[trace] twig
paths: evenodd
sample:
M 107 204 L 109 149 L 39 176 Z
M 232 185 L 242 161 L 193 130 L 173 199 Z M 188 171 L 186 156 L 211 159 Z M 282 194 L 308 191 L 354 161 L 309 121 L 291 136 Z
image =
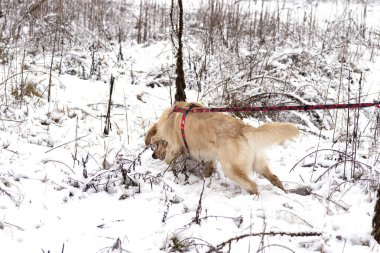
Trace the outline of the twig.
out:
M 0 121 L 2 121 L 14 122 L 19 123 L 23 123 L 27 120 L 21 120 L 21 121 L 9 119 L 6 119 L 0 118 Z
M 169 190 L 170 192 L 174 192 L 174 190 L 171 186 L 166 183 L 160 178 L 149 174 L 138 173 L 134 173 L 130 175 L 135 179 L 141 179 L 145 182 L 149 180 L 149 181 L 152 185 L 152 183 L 158 184 L 158 182 L 162 182 L 163 186 L 163 188 L 165 191 Z
M 235 224 L 239 227 L 240 227 L 240 226 L 243 221 L 243 217 L 241 216 L 234 217 L 222 216 L 212 215 L 208 215 L 210 216 L 204 216 L 199 218 L 199 220 L 206 220 L 211 218 L 220 219 L 228 219 L 233 220 Z M 188 227 L 193 223 L 191 222 L 184 226 L 184 227 Z
M 199 199 L 198 206 L 196 211 L 196 215 L 193 221 L 197 224 L 200 225 L 200 220 L 201 222 L 200 216 L 202 209 L 202 199 L 204 191 L 205 185 L 205 180 L 203 180 L 203 185 L 201 193 Z
M 349 209 L 349 208 L 342 205 L 331 199 L 324 198 L 324 197 L 320 195 L 315 193 L 311 193 L 312 195 L 322 199 L 327 199 L 325 200 L 329 201 L 343 209 L 343 210 L 347 212 Z
M 8 81 L 14 78 L 19 75 L 27 73 L 40 73 L 44 74 L 49 75 L 49 73 L 44 71 L 34 70 L 25 71 L 27 70 L 23 71 L 23 73 L 17 73 L 7 78 L 0 83 L 0 86 L 4 84 Z M 57 79 L 60 84 L 62 84 L 58 77 L 52 76 L 53 77 Z
M 353 180 L 344 181 L 339 184 L 333 189 L 331 191 L 326 199 L 329 200 L 331 200 L 332 194 L 340 187 L 344 184 L 349 183 L 355 183 L 357 181 L 366 181 L 375 182 L 376 184 L 377 180 L 373 179 L 365 178 L 367 179 L 351 179 Z
M 77 115 L 76 119 L 75 134 L 75 139 L 74 152 L 72 155 L 73 161 L 73 167 L 74 169 L 75 165 L 77 161 L 79 166 L 79 161 L 77 157 L 78 151 L 78 144 L 77 140 L 78 136 L 78 127 L 79 129 L 78 125 L 79 119 Z
M 0 187 L 0 193 L 2 193 L 9 197 L 12 201 L 16 202 L 16 201 L 12 195 Z
M 105 125 L 103 133 L 106 135 L 108 135 L 111 128 L 111 115 L 112 99 L 112 95 L 114 88 L 115 77 L 111 74 L 110 81 L 110 91 L 109 96 L 108 107 L 106 116 Z
M 320 149 L 315 151 L 314 151 L 308 154 L 302 158 L 291 168 L 289 172 L 293 172 L 293 171 L 298 164 L 302 162 L 305 158 L 315 153 L 322 151 L 331 151 L 336 152 L 340 154 L 346 156 L 344 157 L 348 157 L 350 156 L 345 153 L 341 151 L 332 149 Z
M 91 133 L 88 134 L 80 137 L 79 137 L 75 139 L 62 144 L 51 149 L 47 151 L 44 152 L 47 153 L 51 152 L 51 151 L 66 145 L 68 144 L 76 141 L 86 137 L 90 135 Z
M 75 173 L 68 165 L 61 161 L 49 159 L 42 160 L 42 163 L 45 164 L 49 162 L 53 162 L 61 164 L 65 166 L 70 170 L 71 170 L 71 172 L 75 174 Z
M 188 246 L 207 246 L 209 247 L 211 252 L 214 251 L 216 251 L 216 249 L 213 245 L 206 241 L 202 239 L 193 237 L 189 237 L 191 238 L 186 238 L 178 242 L 177 246 L 183 246 L 181 247 Z M 195 240 L 202 242 L 204 244 L 198 243 L 196 243 Z M 187 243 L 187 245 L 184 244 Z
M 294 216 L 300 220 L 304 223 L 311 228 L 313 228 L 313 226 L 305 220 L 297 215 L 297 214 L 294 213 L 286 210 L 280 210 L 276 212 L 278 213 L 283 212 L 291 214 L 293 216 Z
M 7 148 L 4 148 L 4 150 L 5 150 L 12 153 L 16 155 L 19 155 L 18 151 L 11 150 Z
M 16 225 L 6 222 L 0 222 L 1 223 L 6 224 L 4 225 L 12 226 L 16 228 L 21 231 L 26 231 L 24 229 Z
M 339 161 L 336 163 L 332 165 L 324 172 L 314 181 L 315 183 L 319 181 L 325 174 L 333 168 L 336 167 L 342 163 L 346 164 L 348 162 L 352 162 L 350 163 L 356 164 L 363 165 L 370 169 L 372 169 L 372 167 L 371 166 L 359 161 L 350 159 L 346 159 Z M 347 179 L 346 177 L 343 178 Z

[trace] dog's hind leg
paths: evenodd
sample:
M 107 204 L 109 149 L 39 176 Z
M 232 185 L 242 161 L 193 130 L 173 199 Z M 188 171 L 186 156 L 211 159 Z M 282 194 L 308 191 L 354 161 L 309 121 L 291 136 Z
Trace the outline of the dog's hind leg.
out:
M 265 177 L 267 180 L 271 182 L 271 184 L 279 188 L 285 192 L 286 194 L 287 192 L 278 177 L 272 173 L 269 167 L 264 154 L 256 154 L 255 159 L 253 165 L 253 170 L 258 173 Z
M 272 183 L 272 185 L 276 186 L 281 189 L 286 193 L 287 193 L 287 191 L 282 184 L 278 177 L 271 172 L 269 167 L 265 162 L 265 164 L 261 171 L 261 174 Z
M 226 176 L 235 182 L 239 185 L 246 189 L 249 193 L 254 194 L 258 194 L 258 191 L 256 183 L 251 180 L 248 175 L 246 170 L 241 167 L 221 163 L 222 167 Z

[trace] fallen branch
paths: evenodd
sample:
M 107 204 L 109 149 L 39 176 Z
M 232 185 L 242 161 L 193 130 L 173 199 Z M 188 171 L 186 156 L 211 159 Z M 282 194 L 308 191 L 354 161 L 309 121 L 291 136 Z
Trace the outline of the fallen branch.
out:
M 252 233 L 248 234 L 244 234 L 230 239 L 217 245 L 216 247 L 212 248 L 207 252 L 209 253 L 214 252 L 218 252 L 223 249 L 226 245 L 231 245 L 232 242 L 236 241 L 236 242 L 247 237 L 260 236 L 274 236 L 278 235 L 282 236 L 299 237 L 307 237 L 320 236 L 323 234 L 319 232 L 300 232 L 296 233 L 290 232 L 276 232 L 272 231 L 270 232 Z

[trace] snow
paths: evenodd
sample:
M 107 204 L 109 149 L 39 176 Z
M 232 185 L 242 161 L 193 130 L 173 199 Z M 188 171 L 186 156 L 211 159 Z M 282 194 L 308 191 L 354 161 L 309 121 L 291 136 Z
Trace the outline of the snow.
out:
M 303 132 L 299 138 L 268 150 L 269 164 L 287 189 L 307 188 L 311 191 L 304 195 L 292 191 L 285 193 L 256 175 L 252 175 L 259 188 L 260 196 L 250 195 L 223 175 L 220 164 L 211 178 L 203 179 L 199 172 L 172 172 L 164 162 L 152 159 L 151 150 L 144 147 L 144 134 L 165 108 L 170 107 L 175 89 L 168 85 L 148 86 L 163 69 L 170 68 L 175 64 L 171 42 L 167 40 L 139 45 L 125 43 L 123 49 L 127 58 L 123 64 L 117 64 L 114 54 L 105 54 L 105 60 L 109 66 L 108 72 L 98 80 L 94 77 L 84 80 L 74 75 L 53 73 L 52 102 L 48 103 L 46 99 L 29 98 L 27 106 L 20 107 L 0 105 L 0 252 L 8 253 L 17 252 L 166 252 L 178 250 L 193 252 L 204 252 L 232 238 L 247 234 L 267 232 L 284 232 L 289 235 L 249 236 L 226 245 L 221 252 L 250 252 L 380 252 L 380 246 L 370 236 L 374 205 L 376 200 L 374 185 L 378 185 L 379 175 L 378 145 L 372 145 L 370 140 L 363 144 L 357 154 L 357 160 L 371 167 L 362 166 L 363 178 L 344 180 L 344 167 L 336 150 L 344 150 L 344 142 L 332 143 L 334 130 L 324 129 L 319 138 L 319 130 L 309 118 L 300 112 L 292 113 L 305 124 L 297 124 Z M 379 57 L 372 61 L 363 61 L 362 69 L 369 68 L 363 93 L 369 101 L 379 98 Z M 109 91 L 108 79 L 111 73 L 116 77 L 111 120 L 112 128 L 108 137 L 103 134 Z M 206 92 L 201 96 L 194 90 L 187 90 L 188 101 L 193 101 L 202 96 L 204 104 L 212 104 L 216 99 Z M 369 116 L 379 109 L 367 108 L 360 117 L 359 128 L 369 130 Z M 287 69 L 287 63 L 274 56 L 273 67 L 282 71 Z M 127 171 L 129 179 L 139 184 L 127 186 L 123 182 L 122 169 Z M 47 74 L 35 77 L 41 87 L 47 87 Z M 264 123 L 262 119 L 248 118 L 244 121 L 255 126 Z M 299 49 L 290 48 L 278 54 L 301 53 Z M 194 222 L 202 195 L 199 225 Z M 303 233 L 321 233 L 317 236 L 296 236 Z M 326 10 L 330 4 L 323 2 L 318 7 Z M 350 174 L 352 163 L 347 162 L 346 173 Z M 380 8 L 378 4 L 373 3 L 372 13 Z M 313 99 L 313 93 L 298 99 Z M 43 60 L 35 64 L 44 69 Z

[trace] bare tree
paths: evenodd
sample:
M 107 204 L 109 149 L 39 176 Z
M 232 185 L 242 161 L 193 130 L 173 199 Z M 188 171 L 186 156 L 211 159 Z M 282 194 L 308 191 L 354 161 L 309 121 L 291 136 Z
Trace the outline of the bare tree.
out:
M 183 45 L 182 41 L 183 29 L 183 9 L 182 0 L 178 0 L 179 15 L 178 20 L 179 18 L 179 23 L 178 30 L 176 34 L 178 39 L 178 45 L 176 57 L 176 75 L 177 73 L 175 85 L 176 83 L 176 88 L 175 101 L 186 101 L 186 97 L 185 90 L 186 86 L 185 81 L 185 76 L 183 68 Z M 172 25 L 173 23 L 173 16 L 174 0 L 172 0 L 171 11 L 170 15 L 171 17 Z M 173 32 L 175 32 L 174 27 L 173 28 Z
M 373 235 L 375 240 L 380 244 L 380 187 L 377 192 L 377 201 L 375 206 L 374 215 L 372 223 L 373 227 L 372 235 Z

